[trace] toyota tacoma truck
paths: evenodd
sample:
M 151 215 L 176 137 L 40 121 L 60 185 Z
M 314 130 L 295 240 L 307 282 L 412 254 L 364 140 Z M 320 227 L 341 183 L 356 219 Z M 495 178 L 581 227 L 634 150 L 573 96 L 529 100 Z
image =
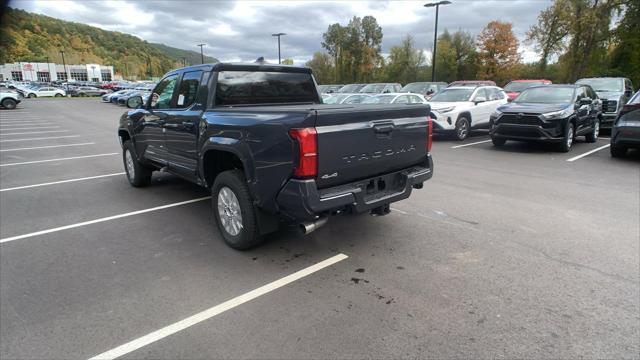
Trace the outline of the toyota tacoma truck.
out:
M 225 242 L 234 249 L 247 249 L 260 243 L 263 235 L 276 231 L 282 221 L 295 224 L 306 234 L 327 223 L 328 216 L 344 212 L 369 213 L 383 216 L 390 211 L 389 204 L 409 197 L 413 189 L 420 189 L 433 174 L 433 163 L 430 153 L 432 139 L 428 105 L 418 104 L 386 105 L 345 105 L 323 104 L 312 73 L 308 68 L 264 64 L 240 64 L 218 63 L 188 67 L 169 72 L 159 82 L 146 103 L 139 97 L 128 98 L 126 106 L 133 108 L 121 117 L 118 129 L 126 175 L 131 185 L 137 187 L 149 185 L 153 171 L 165 171 L 210 189 L 214 220 Z

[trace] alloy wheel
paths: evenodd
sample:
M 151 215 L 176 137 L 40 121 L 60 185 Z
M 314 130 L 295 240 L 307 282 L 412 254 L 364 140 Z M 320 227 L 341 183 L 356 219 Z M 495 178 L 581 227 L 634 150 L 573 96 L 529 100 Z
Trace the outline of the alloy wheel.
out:
M 226 232 L 233 236 L 237 236 L 241 231 L 243 229 L 242 216 L 238 199 L 234 192 L 228 187 L 224 186 L 219 190 L 217 200 L 218 215 L 222 225 Z

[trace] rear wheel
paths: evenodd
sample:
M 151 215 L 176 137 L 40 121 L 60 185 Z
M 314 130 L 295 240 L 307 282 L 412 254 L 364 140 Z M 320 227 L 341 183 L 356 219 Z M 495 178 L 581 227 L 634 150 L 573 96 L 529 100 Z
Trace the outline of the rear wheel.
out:
M 470 130 L 470 123 L 469 119 L 464 116 L 460 116 L 456 123 L 455 132 L 456 139 L 461 141 L 466 139 L 468 137 Z
M 151 183 L 152 170 L 141 163 L 138 160 L 135 156 L 135 150 L 131 141 L 126 141 L 124 144 L 123 157 L 123 161 L 127 177 L 131 185 L 135 187 L 142 187 L 147 186 Z
M 57 93 L 53 96 L 58 97 L 62 97 L 62 94 L 58 93 Z
M 15 109 L 17 104 L 17 103 L 14 99 L 10 98 L 3 99 L 1 105 L 6 109 Z
M 612 157 L 623 157 L 625 156 L 627 152 L 627 148 L 618 146 L 611 145 L 610 148 L 610 153 Z
M 507 140 L 503 138 L 491 137 L 491 140 L 494 146 L 501 146 L 505 145 L 505 144 Z
M 28 98 L 36 98 L 37 96 L 37 95 L 33 93 L 29 93 L 31 94 L 28 94 Z
M 600 129 L 600 120 L 596 118 L 593 128 L 592 132 L 591 132 L 585 136 L 587 142 L 592 143 L 596 142 L 598 138 Z
M 220 173 L 216 178 L 214 184 L 211 189 L 214 217 L 218 228 L 226 244 L 231 247 L 238 250 L 244 250 L 255 246 L 261 243 L 262 239 L 259 235 L 254 207 L 244 175 L 241 170 L 230 170 Z
M 573 143 L 575 133 L 574 128 L 574 126 L 572 122 L 568 122 L 566 126 L 565 127 L 564 136 L 559 146 L 559 151 L 564 152 L 568 152 L 570 149 Z

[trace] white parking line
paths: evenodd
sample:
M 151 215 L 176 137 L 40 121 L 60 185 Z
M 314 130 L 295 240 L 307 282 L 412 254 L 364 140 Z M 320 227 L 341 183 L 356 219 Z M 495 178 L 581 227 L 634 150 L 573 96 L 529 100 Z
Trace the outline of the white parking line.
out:
M 464 147 L 474 145 L 489 142 L 492 140 L 486 140 L 484 141 L 474 142 L 472 143 L 460 145 L 450 147 L 452 148 L 452 149 Z
M 67 138 L 71 138 L 80 137 L 80 135 L 70 135 L 66 136 L 47 137 L 33 138 L 13 139 L 0 140 L 0 143 L 7 142 L 25 141 L 42 140 L 54 139 Z
M 81 156 L 62 158 L 42 160 L 23 162 L 3 164 L 0 164 L 0 167 L 12 166 L 23 165 L 34 164 L 38 163 L 51 162 L 71 160 L 87 158 L 99 157 L 108 156 L 118 155 L 121 153 L 103 153 L 105 154 L 100 154 Z
M 610 145 L 611 144 L 606 144 L 608 145 L 605 145 L 587 152 L 583 154 L 576 156 L 565 161 L 572 162 L 582 158 L 591 154 L 609 147 Z
M 0 189 L 0 192 L 12 191 L 17 190 L 32 188 L 46 186 L 75 182 L 95 179 L 116 176 L 120 176 L 125 174 L 125 172 L 121 172 L 119 173 L 115 173 L 95 176 L 79 178 L 52 182 L 44 183 L 29 185 L 14 187 L 10 188 Z
M 24 127 L 20 127 L 16 128 L 7 126 L 1 126 L 0 124 L 0 131 L 15 130 L 28 130 L 41 129 L 60 128 L 60 126 L 40 126 Z M 21 126 L 23 125 L 18 125 Z
M 339 254 L 325 260 L 253 290 L 179 321 L 122 345 L 93 357 L 89 360 L 106 359 L 115 359 L 130 353 L 136 350 L 193 326 L 236 307 L 312 274 L 348 258 L 346 254 Z
M 32 132 L 34 131 L 28 132 L 8 133 L 0 133 L 0 136 L 17 135 L 32 134 L 51 133 L 69 132 L 69 130 L 50 130 L 48 131 L 38 131 Z
M 31 119 L 30 120 L 18 121 L 10 120 L 12 121 L 0 121 L 0 125 L 8 125 L 27 124 L 32 124 L 51 123 L 47 120 Z
M 164 205 L 146 209 L 125 213 L 111 216 L 73 224 L 25 234 L 6 238 L 0 239 L 0 244 L 18 240 L 37 236 L 61 231 L 65 230 L 89 225 L 113 220 L 136 215 L 160 210 L 169 208 L 189 204 L 209 199 L 212 197 L 209 196 L 200 198 Z
M 27 150 L 46 149 L 62 147 L 68 147 L 77 146 L 92 145 L 96 143 L 92 142 L 89 142 L 87 143 L 77 143 L 73 144 L 57 145 L 44 146 L 36 147 L 18 148 L 8 149 L 4 149 L 0 150 L 0 152 L 5 152 L 20 151 Z

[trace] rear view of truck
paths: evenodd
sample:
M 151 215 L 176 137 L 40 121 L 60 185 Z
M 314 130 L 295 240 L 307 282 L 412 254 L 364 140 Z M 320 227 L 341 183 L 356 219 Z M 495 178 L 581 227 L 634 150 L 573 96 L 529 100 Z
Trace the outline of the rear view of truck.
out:
M 320 105 L 315 110 L 316 117 L 315 128 L 292 129 L 290 133 L 298 150 L 296 167 L 292 177 L 286 184 L 278 196 L 278 203 L 282 212 L 289 217 L 301 222 L 301 228 L 306 232 L 312 231 L 326 222 L 327 215 L 341 211 L 370 212 L 376 215 L 386 215 L 389 211 L 389 204 L 409 197 L 413 188 L 422 188 L 423 182 L 431 178 L 434 164 L 429 153 L 432 140 L 431 122 L 428 118 L 429 105 L 400 105 L 378 106 L 374 105 L 340 106 Z

